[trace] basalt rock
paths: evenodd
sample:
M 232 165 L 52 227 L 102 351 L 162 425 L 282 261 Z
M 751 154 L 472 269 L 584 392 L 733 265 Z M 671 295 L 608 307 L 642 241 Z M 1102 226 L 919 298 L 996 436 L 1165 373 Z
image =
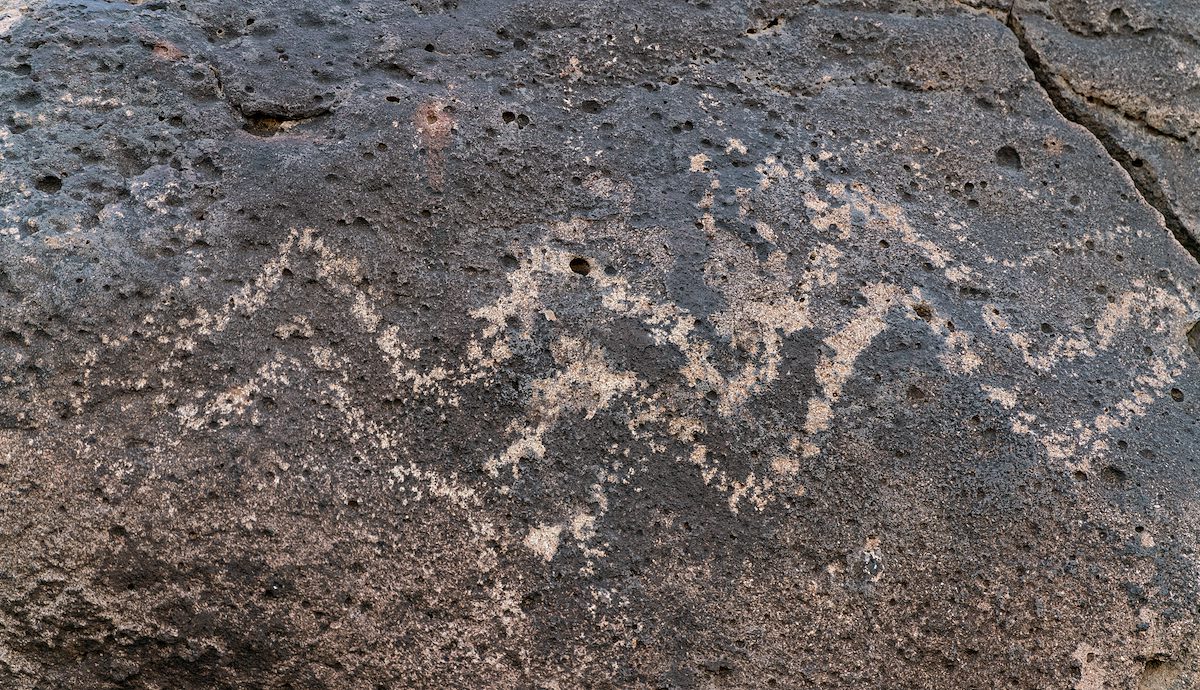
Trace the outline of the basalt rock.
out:
M 1175 88 L 1189 79 L 1182 34 L 1142 31 L 1176 23 L 1174 5 L 1139 5 L 1122 16 L 1089 7 L 907 2 L 654 1 L 633 3 L 449 1 L 31 0 L 0 15 L 0 686 L 15 688 L 581 688 L 1191 688 L 1200 682 L 1197 652 L 1200 270 L 1185 246 L 1194 226 L 1194 107 Z
M 1193 256 L 1200 257 L 1200 188 L 1195 181 L 1196 158 L 1200 151 L 1200 89 L 1200 4 L 1193 2 L 1131 2 L 1113 6 L 1086 0 L 1057 3 L 1017 2 L 1008 15 L 1009 24 L 1024 41 L 1023 47 L 1035 71 L 1066 116 L 1089 129 L 1129 174 L 1146 200 L 1163 214 L 1166 224 Z

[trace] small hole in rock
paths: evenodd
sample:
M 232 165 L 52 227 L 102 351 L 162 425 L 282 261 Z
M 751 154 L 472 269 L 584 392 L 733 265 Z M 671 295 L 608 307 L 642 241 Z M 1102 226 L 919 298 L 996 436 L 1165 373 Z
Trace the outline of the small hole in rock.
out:
M 1128 477 L 1127 473 L 1123 470 L 1115 466 L 1110 465 L 1104 467 L 1101 471 L 1100 475 L 1102 480 L 1109 484 L 1120 484 L 1125 482 Z
M 570 261 L 570 269 L 575 273 L 581 275 L 589 275 L 591 268 L 590 263 L 585 259 L 577 257 Z
M 1002 166 L 1015 169 L 1019 169 L 1023 166 L 1020 155 L 1014 147 L 1010 146 L 1004 146 L 997 150 L 995 155 L 997 163 Z
M 1200 357 L 1200 321 L 1191 326 L 1186 335 L 1188 344 L 1195 353 Z
M 1173 400 L 1177 402 L 1184 400 L 1184 395 L 1182 391 L 1177 388 L 1171 388 L 1170 395 Z
M 47 175 L 36 180 L 35 187 L 40 191 L 48 193 L 56 193 L 61 189 L 62 183 L 59 177 L 52 175 Z

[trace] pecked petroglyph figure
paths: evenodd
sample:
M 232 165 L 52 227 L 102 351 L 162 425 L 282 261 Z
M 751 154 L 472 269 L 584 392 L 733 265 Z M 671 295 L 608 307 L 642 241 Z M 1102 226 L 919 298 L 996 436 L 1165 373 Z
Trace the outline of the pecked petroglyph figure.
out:
M 469 0 L 334 3 L 204 0 L 34 2 L 0 7 L 0 366 L 0 688 L 635 688 L 886 687 L 1175 688 L 1196 686 L 1200 456 L 1200 275 L 1189 233 L 1188 81 L 1196 72 L 1187 12 L 1172 4 L 874 2 L 481 3 Z
M 531 528 L 530 549 L 551 558 L 561 540 L 573 538 L 593 557 L 604 551 L 589 544 L 604 516 L 606 484 L 625 482 L 662 457 L 690 466 L 734 513 L 759 511 L 780 498 L 805 496 L 807 469 L 825 463 L 831 437 L 847 416 L 863 417 L 866 396 L 899 384 L 911 399 L 928 394 L 885 370 L 860 371 L 859 358 L 897 327 L 924 332 L 934 345 L 930 356 L 945 375 L 970 382 L 982 371 L 1004 371 L 1007 384 L 974 383 L 975 396 L 1005 418 L 1010 431 L 1036 439 L 1050 468 L 1063 473 L 1094 473 L 1093 459 L 1109 447 L 1113 436 L 1170 395 L 1177 375 L 1192 363 L 1182 333 L 1197 315 L 1195 299 L 1178 286 L 1134 284 L 1053 327 L 1016 326 L 988 299 L 963 302 L 944 299 L 960 290 L 990 293 L 989 271 L 1016 271 L 1043 258 L 1035 254 L 1008 266 L 988 256 L 975 266 L 921 234 L 901 207 L 858 183 L 815 185 L 808 176 L 834 156 L 824 153 L 793 167 L 769 155 L 756 167 L 757 185 L 728 189 L 703 154 L 693 158 L 692 173 L 703 181 L 693 229 L 711 248 L 695 281 L 717 307 L 702 314 L 664 296 L 660 276 L 671 272 L 671 258 L 650 254 L 661 270 L 623 273 L 569 247 L 597 231 L 633 252 L 653 253 L 663 228 L 632 232 L 623 214 L 599 222 L 576 218 L 547 223 L 540 245 L 511 247 L 504 294 L 461 314 L 472 334 L 449 355 L 430 362 L 400 326 L 387 322 L 380 298 L 363 278 L 362 257 L 338 253 L 315 228 L 293 231 L 259 273 L 214 313 L 202 309 L 181 322 L 176 352 L 194 347 L 194 338 L 222 332 L 232 320 L 269 314 L 275 338 L 284 341 L 312 336 L 307 315 L 276 308 L 287 275 L 320 282 L 338 302 L 345 330 L 358 332 L 372 344 L 365 360 L 319 345 L 264 360 L 255 375 L 215 391 L 198 392 L 171 412 L 183 433 L 226 426 L 239 417 L 263 415 L 261 405 L 300 378 L 319 381 L 314 393 L 341 416 L 341 432 L 354 450 L 395 460 L 394 479 L 469 505 L 490 489 L 505 493 L 525 475 L 569 471 L 546 440 L 564 427 L 619 423 L 624 429 L 606 432 L 608 457 L 581 490 L 580 505 Z M 426 409 L 443 418 L 460 415 L 463 396 L 499 387 L 498 374 L 519 372 L 517 409 L 493 443 L 468 462 L 482 466 L 483 482 L 420 467 L 403 432 L 354 396 L 351 377 L 362 371 L 387 371 L 394 403 Z M 1084 367 L 1113 347 L 1118 334 L 1167 334 L 1167 348 L 1145 352 L 1131 364 L 1132 390 L 1104 401 L 1094 417 L 1048 418 L 1026 402 L 1037 397 L 1039 381 L 1069 363 Z M 896 278 L 845 246 L 853 233 L 856 241 L 881 246 L 888 263 L 922 267 L 928 278 L 917 285 Z M 722 435 L 747 424 L 760 427 L 753 456 L 731 461 L 727 452 L 713 452 Z M 631 186 L 596 177 L 585 182 L 592 193 L 628 209 Z M 549 372 L 534 374 L 523 371 L 535 357 Z M 763 423 L 763 400 L 775 410 L 770 424 Z M 779 217 L 801 220 L 779 228 Z M 163 388 L 173 387 L 166 367 Z

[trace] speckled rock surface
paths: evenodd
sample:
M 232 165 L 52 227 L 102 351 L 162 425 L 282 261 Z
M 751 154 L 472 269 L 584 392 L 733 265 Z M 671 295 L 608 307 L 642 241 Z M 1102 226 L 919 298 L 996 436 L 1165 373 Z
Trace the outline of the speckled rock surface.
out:
M 0 5 L 0 653 L 0 686 L 15 688 L 1059 688 L 1184 689 L 1200 684 L 1197 652 L 1200 269 L 1154 207 L 1169 201 L 1179 223 L 1191 223 L 1185 142 L 1136 154 L 1155 165 L 1163 196 L 1155 200 L 1111 150 L 1152 136 L 1072 99 L 1058 79 L 1147 105 L 1134 116 L 1192 139 L 1190 96 L 1142 76 L 1175 69 L 1162 52 L 1131 53 L 1128 73 L 1108 74 L 1098 41 L 1141 41 L 1114 30 L 1082 48 L 1075 23 L 1093 9 L 896 2 L 399 2 L 45 1 Z M 1176 22 L 1167 4 L 1124 9 L 1129 27 Z
M 1145 199 L 1163 214 L 1166 222 L 1193 254 L 1200 257 L 1200 187 L 1195 180 L 1200 143 L 1196 137 L 1200 129 L 1200 3 L 1145 0 L 1107 4 L 1091 0 L 1048 3 L 1022 0 L 1013 4 L 1009 24 L 1025 42 L 1024 48 L 1061 110 L 1091 130 L 1132 177 Z

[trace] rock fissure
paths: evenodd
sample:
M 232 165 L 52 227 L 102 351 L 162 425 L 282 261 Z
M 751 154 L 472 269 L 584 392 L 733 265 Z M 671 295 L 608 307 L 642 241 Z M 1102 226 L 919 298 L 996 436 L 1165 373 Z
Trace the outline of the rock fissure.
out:
M 1121 145 L 1105 125 L 1083 107 L 1073 102 L 1063 91 L 1071 87 L 1063 79 L 1056 75 L 1029 40 L 1015 10 L 1011 8 L 1004 23 L 1017 40 L 1026 62 L 1035 79 L 1045 92 L 1053 106 L 1066 120 L 1079 125 L 1091 133 L 1110 156 L 1129 176 L 1142 199 L 1161 214 L 1165 224 L 1182 248 L 1200 262 L 1200 243 L 1194 238 L 1169 202 L 1163 189 L 1155 174 L 1142 159 L 1132 154 Z
M 1136 124 L 1152 135 L 1166 138 L 1186 144 L 1189 140 L 1189 136 L 1169 131 L 1150 123 L 1144 115 L 1131 112 L 1114 104 L 1097 94 L 1086 94 L 1064 77 L 1061 77 L 1065 87 L 1079 98 L 1091 104 L 1098 105 L 1127 120 Z
M 325 105 L 293 108 L 283 107 L 275 108 L 249 107 L 230 98 L 226 91 L 221 73 L 214 64 L 207 64 L 215 79 L 217 94 L 243 122 L 242 129 L 252 135 L 268 137 L 302 123 L 326 116 L 332 113 L 332 107 Z

